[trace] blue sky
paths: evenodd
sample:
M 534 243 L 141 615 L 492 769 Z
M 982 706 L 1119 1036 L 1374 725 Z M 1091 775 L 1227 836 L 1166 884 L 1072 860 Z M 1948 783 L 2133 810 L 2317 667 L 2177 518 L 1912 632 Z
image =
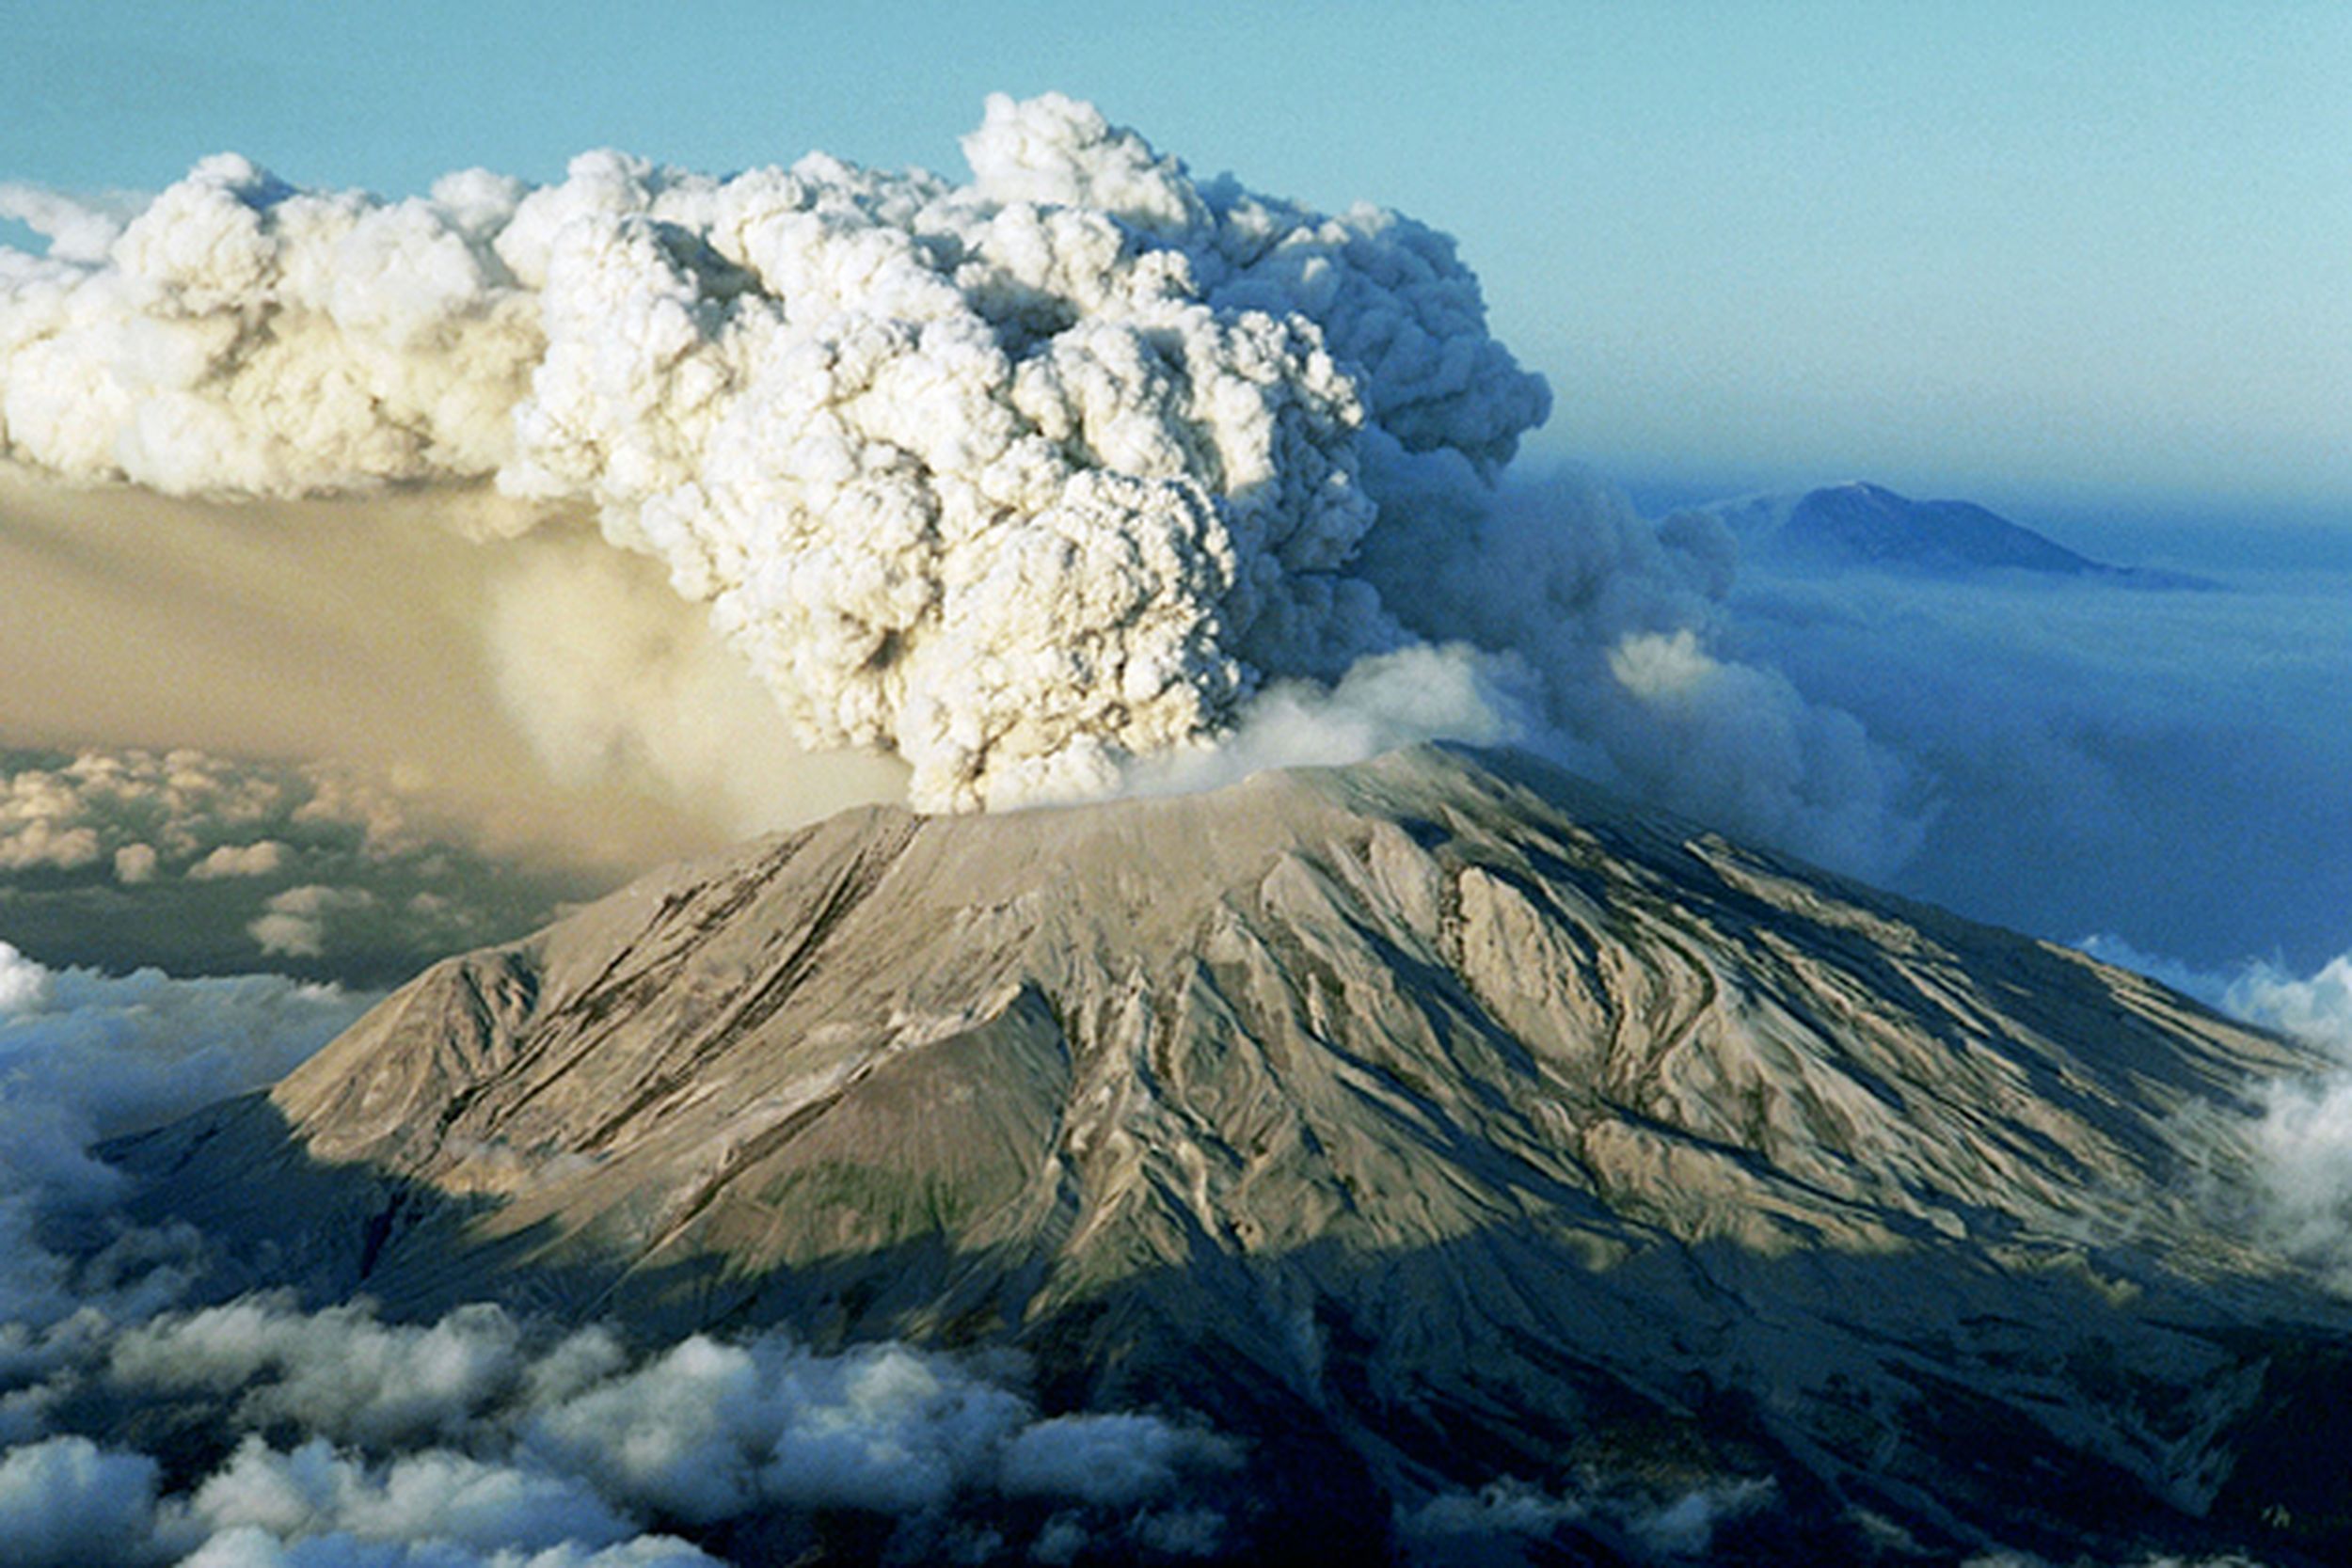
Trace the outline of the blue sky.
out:
M 2026 512 L 2105 510 L 2352 524 L 2352 5 L 2204 4 L 1087 5 L 497 4 L 0 2 L 0 176 L 73 189 L 160 187 L 206 151 L 241 150 L 299 183 L 416 191 L 443 170 L 476 164 L 546 180 L 577 150 L 607 144 L 711 170 L 792 158 L 814 146 L 866 163 L 961 171 L 956 142 L 990 89 L 1085 95 L 1195 166 L 1330 207 L 1368 198 L 1452 230 L 1484 277 L 1500 335 L 1553 382 L 1558 409 L 1531 451 L 1581 459 L 1653 495 L 1868 476 L 1916 493 L 1962 493 Z

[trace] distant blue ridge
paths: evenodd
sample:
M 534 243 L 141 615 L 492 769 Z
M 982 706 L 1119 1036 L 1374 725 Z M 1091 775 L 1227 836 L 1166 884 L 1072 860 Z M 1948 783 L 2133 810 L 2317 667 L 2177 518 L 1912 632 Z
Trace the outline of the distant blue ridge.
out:
M 1721 518 L 1739 538 L 1745 555 L 1761 562 L 1817 568 L 1877 570 L 1947 577 L 2002 570 L 2093 579 L 2124 587 L 2172 590 L 2211 590 L 2220 586 L 2210 579 L 2176 572 L 2117 565 L 2084 556 L 1975 503 L 1960 500 L 1915 500 L 1869 483 L 1857 482 L 1810 490 L 1800 496 L 1756 497 L 1715 503 L 1701 509 Z

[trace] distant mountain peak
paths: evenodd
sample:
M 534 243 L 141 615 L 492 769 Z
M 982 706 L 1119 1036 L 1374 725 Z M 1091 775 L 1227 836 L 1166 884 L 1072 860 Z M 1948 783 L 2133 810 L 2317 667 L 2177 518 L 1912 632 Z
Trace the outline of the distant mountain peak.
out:
M 1729 526 L 1749 558 L 1763 563 L 1816 570 L 1874 570 L 1947 577 L 2003 571 L 2099 581 L 2135 588 L 2211 588 L 2214 583 L 2184 575 L 2112 564 L 2091 559 L 1971 501 L 1948 499 L 1915 500 L 1872 481 L 1852 480 L 1799 493 L 1748 497 L 1703 507 Z

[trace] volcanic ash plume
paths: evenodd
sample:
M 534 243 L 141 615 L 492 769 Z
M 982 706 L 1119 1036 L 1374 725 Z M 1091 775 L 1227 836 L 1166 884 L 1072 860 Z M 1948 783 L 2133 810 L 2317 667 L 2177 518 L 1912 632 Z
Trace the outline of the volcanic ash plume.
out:
M 21 462 L 180 493 L 320 494 L 403 482 L 491 480 L 511 496 L 595 505 L 611 540 L 658 556 L 765 681 L 803 745 L 889 747 L 909 760 L 917 806 L 962 810 L 1103 789 L 1127 761 L 1216 735 L 1267 676 L 1334 677 L 1357 657 L 1410 641 L 1352 564 L 1394 497 L 1474 511 L 1549 394 L 1487 335 L 1479 288 L 1446 237 L 1384 210 L 1328 216 L 1188 172 L 1089 106 L 1055 96 L 1020 103 L 997 96 L 964 146 L 973 182 L 866 170 L 821 154 L 719 181 L 602 151 L 576 159 L 563 183 L 537 189 L 478 170 L 448 176 L 416 200 L 297 191 L 236 156 L 211 158 L 126 222 L 26 190 L 0 190 L 0 209 L 53 235 L 46 258 L 0 250 L 0 444 Z

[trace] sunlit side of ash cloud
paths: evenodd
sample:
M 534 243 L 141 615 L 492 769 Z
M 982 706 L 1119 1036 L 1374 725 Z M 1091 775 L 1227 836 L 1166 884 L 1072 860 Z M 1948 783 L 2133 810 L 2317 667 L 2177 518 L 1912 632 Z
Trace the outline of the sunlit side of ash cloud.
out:
M 1086 104 L 993 98 L 963 148 L 971 181 L 865 169 L 822 153 L 721 180 L 599 151 L 545 188 L 471 169 L 410 200 L 295 190 L 237 156 L 218 155 L 129 216 L 14 187 L 0 207 L 50 234 L 46 256 L 0 251 L 0 443 L 32 469 L 184 496 L 267 498 L 447 491 L 479 528 L 514 531 L 589 511 L 606 540 L 653 559 L 768 694 L 757 718 L 673 688 L 686 722 L 584 739 L 547 684 L 548 635 L 501 613 L 491 626 L 506 699 L 546 758 L 623 752 L 678 790 L 860 749 L 900 758 L 919 810 L 998 809 L 1231 773 L 1198 759 L 1235 739 L 1270 758 L 1437 735 L 1520 738 L 1667 803 L 1860 872 L 1897 864 L 1919 836 L 1915 781 L 1852 721 L 1719 647 L 1713 622 L 1730 575 L 1729 543 L 1692 526 L 1656 528 L 1592 482 L 1509 483 L 1505 467 L 1550 397 L 1488 333 L 1479 285 L 1447 236 L 1385 209 L 1323 214 L 1190 170 Z M 1419 696 L 1397 721 L 1359 723 L 1362 697 L 1420 661 Z M 536 598 L 595 596 L 596 567 L 536 570 Z M 788 765 L 748 737 L 763 729 L 792 745 Z

